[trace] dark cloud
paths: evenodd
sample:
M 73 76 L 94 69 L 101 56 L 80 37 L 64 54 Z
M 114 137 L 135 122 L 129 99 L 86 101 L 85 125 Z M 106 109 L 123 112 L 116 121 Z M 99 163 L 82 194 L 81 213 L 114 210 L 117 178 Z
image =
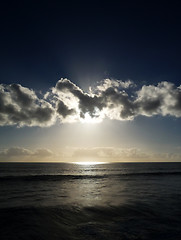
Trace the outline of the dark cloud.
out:
M 84 118 L 85 113 L 89 113 L 91 117 L 97 116 L 96 115 L 96 111 L 97 109 L 101 110 L 102 109 L 104 105 L 101 98 L 97 97 L 96 95 L 92 96 L 88 95 L 90 94 L 85 93 L 77 86 L 67 79 L 62 79 L 58 81 L 55 87 L 55 89 L 59 91 L 60 92 L 64 92 L 68 94 L 72 94 L 78 101 L 78 107 L 80 111 L 80 117 Z
M 69 115 L 71 115 L 75 112 L 74 109 L 69 109 L 63 102 L 59 100 L 57 103 L 57 110 L 58 114 L 62 116 L 64 118 L 65 118 Z
M 81 111 L 83 119 L 86 112 L 87 114 L 88 112 L 91 117 L 97 117 L 97 108 L 98 110 L 102 110 L 102 109 L 105 105 L 103 101 L 103 99 L 100 99 L 102 98 L 96 96 L 92 97 L 86 94 L 82 94 L 81 96 L 80 94 L 79 103 L 79 107 Z
M 158 114 L 164 116 L 169 115 L 177 117 L 181 117 L 181 91 L 180 87 L 176 87 L 173 83 L 165 82 L 158 83 L 158 86 L 150 85 L 144 85 L 141 89 L 137 91 L 133 88 L 134 84 L 130 81 L 125 82 L 107 79 L 106 79 L 96 88 L 94 92 L 89 93 L 85 93 L 79 88 L 68 80 L 64 79 L 59 81 L 59 86 L 63 85 L 64 90 L 66 85 L 66 91 L 69 92 L 78 99 L 78 108 L 80 112 L 80 117 L 83 118 L 87 112 L 93 119 L 94 117 L 98 118 L 104 114 L 103 118 L 107 117 L 111 119 L 124 120 L 130 120 L 134 119 L 137 115 L 152 116 Z
M 6 125 L 29 126 L 48 126 L 53 124 L 55 117 L 54 110 L 51 104 L 37 97 L 34 91 L 27 88 L 25 88 L 18 84 L 13 84 L 9 85 L 1 85 L 0 88 L 0 125 Z
M 143 86 L 137 93 L 137 98 L 135 102 L 137 107 L 137 115 L 153 116 L 158 114 L 164 116 L 168 115 L 176 117 L 181 117 L 181 91 L 180 87 L 177 87 L 173 84 L 165 81 L 160 83 L 159 82 L 157 86 L 151 85 L 147 86 Z
M 169 82 L 161 82 L 156 85 L 144 85 L 139 90 L 135 88 L 133 82 L 129 81 L 125 82 L 108 79 L 106 79 L 100 83 L 95 89 L 91 89 L 89 92 L 85 92 L 69 80 L 67 79 L 60 79 L 55 86 L 49 91 L 42 98 L 38 98 L 35 92 L 18 84 L 5 85 L 1 84 L 0 87 L 0 125 L 35 126 L 39 126 L 43 127 L 53 125 L 57 118 L 64 122 L 73 122 L 93 119 L 95 123 L 104 119 L 104 118 L 120 120 L 132 120 L 137 116 L 141 115 L 150 117 L 155 115 L 181 117 L 181 87 L 178 87 Z
M 12 99 L 19 104 L 19 105 L 27 108 L 32 106 L 34 101 L 36 98 L 36 97 L 33 91 L 30 90 L 26 88 L 23 88 L 21 85 L 17 84 L 12 84 L 6 88 L 11 92 Z
M 157 100 L 152 100 L 143 102 L 140 104 L 144 111 L 149 113 L 151 114 L 155 112 L 161 105 L 161 103 L 160 99 L 155 99 Z
M 134 111 L 135 109 L 134 104 L 131 100 L 126 92 L 122 90 L 118 91 L 118 89 L 114 87 L 110 87 L 102 91 L 100 97 L 104 100 L 101 100 L 105 103 L 106 103 L 107 110 L 109 113 L 109 109 L 117 109 L 119 117 L 122 119 L 127 119 L 132 118 L 133 115 L 134 117 Z

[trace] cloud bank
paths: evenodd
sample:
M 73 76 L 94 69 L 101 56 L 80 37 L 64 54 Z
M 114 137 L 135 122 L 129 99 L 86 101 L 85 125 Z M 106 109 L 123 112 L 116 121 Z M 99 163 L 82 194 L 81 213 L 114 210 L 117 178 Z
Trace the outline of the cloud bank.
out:
M 149 152 L 136 148 L 107 147 L 89 147 L 85 148 L 71 147 L 64 149 L 57 153 L 53 152 L 49 149 L 39 148 L 40 149 L 31 150 L 26 148 L 20 147 L 11 147 L 0 151 L 0 162 L 46 162 L 44 161 L 51 162 L 68 162 L 95 161 L 129 162 L 138 162 L 169 161 L 181 161 L 181 153 L 159 153 Z
M 173 152 L 174 153 L 168 152 L 162 153 L 150 152 L 146 151 L 136 148 L 131 148 L 111 147 L 93 147 L 91 148 L 70 148 L 69 151 L 70 156 L 74 159 L 76 159 L 79 161 L 93 160 L 97 159 L 105 161 L 120 162 L 150 162 L 156 162 L 161 161 L 165 162 L 176 161 L 176 162 L 181 160 L 181 153 L 177 153 Z
M 26 160 L 33 161 L 43 161 L 48 158 L 48 159 L 55 156 L 54 155 L 52 151 L 48 149 L 41 148 L 33 150 L 25 149 L 27 148 L 17 147 L 11 147 L 0 151 L 0 161 L 28 161 Z
M 151 154 L 147 153 L 144 152 L 139 149 L 135 148 L 128 148 L 108 147 L 94 147 L 92 148 L 71 148 L 70 147 L 69 152 L 71 152 L 71 157 L 74 158 L 82 159 L 93 158 L 93 159 L 100 158 L 106 159 L 106 158 L 110 159 L 114 161 L 114 159 L 121 160 L 126 160 L 130 159 L 135 160 L 139 159 L 139 160 L 143 159 L 147 159 L 148 160 L 152 158 Z
M 26 126 L 36 126 L 45 127 L 53 125 L 56 121 L 60 121 L 61 123 L 84 122 L 100 122 L 104 119 L 112 119 L 122 121 L 132 120 L 138 116 L 144 116 L 151 117 L 155 115 L 165 116 L 169 115 L 175 117 L 181 117 L 181 86 L 177 86 L 172 83 L 166 81 L 158 83 L 157 85 L 143 85 L 139 90 L 132 81 L 125 81 L 106 79 L 101 82 L 94 88 L 90 88 L 88 92 L 84 91 L 70 80 L 61 78 L 45 95 L 36 94 L 34 90 L 24 87 L 19 84 L 9 84 L 11 85 L 0 84 L 0 126 L 15 125 L 19 127 Z

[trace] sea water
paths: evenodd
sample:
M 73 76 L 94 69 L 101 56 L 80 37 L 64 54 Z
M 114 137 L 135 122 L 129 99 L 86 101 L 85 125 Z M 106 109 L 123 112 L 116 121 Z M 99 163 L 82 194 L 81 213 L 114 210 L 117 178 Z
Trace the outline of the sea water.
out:
M 181 239 L 181 163 L 117 163 L 107 164 L 85 165 L 62 163 L 0 163 L 0 239 L 77 239 L 160 239 Z

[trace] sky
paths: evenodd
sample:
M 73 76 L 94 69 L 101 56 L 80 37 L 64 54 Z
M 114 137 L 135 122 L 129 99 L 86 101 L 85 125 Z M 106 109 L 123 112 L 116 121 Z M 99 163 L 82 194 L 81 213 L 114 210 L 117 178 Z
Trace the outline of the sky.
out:
M 181 70 L 180 66 L 181 46 L 181 32 L 180 27 L 181 21 L 179 1 L 166 2 L 142 1 L 45 1 L 7 1 L 1 4 L 0 21 L 0 30 L 1 34 L 0 45 L 0 161 L 43 161 L 47 162 L 60 161 L 72 162 L 83 161 L 110 161 L 114 162 L 119 161 L 147 161 L 181 161 Z

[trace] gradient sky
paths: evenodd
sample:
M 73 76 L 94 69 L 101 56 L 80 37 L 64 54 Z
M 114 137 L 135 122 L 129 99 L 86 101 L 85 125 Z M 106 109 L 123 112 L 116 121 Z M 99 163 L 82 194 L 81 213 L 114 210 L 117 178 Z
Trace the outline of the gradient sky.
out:
M 169 3 L 162 2 L 114 1 L 107 3 L 103 1 L 74 1 L 74 3 L 67 1 L 63 3 L 59 1 L 10 1 L 1 4 L 0 23 L 1 36 L 0 41 L 0 80 L 0 161 L 181 161 L 181 72 L 180 63 L 181 49 L 180 45 L 181 39 L 181 19 L 179 2 L 173 1 Z

